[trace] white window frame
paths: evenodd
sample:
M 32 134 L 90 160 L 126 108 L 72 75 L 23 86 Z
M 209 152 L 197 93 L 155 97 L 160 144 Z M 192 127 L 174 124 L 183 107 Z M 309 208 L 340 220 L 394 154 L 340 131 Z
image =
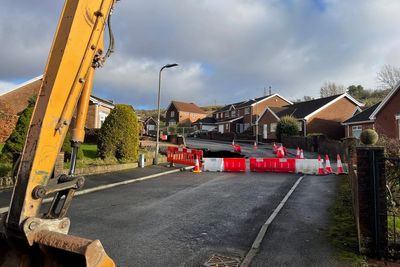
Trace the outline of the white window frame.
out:
M 103 111 L 99 111 L 99 127 L 101 128 L 106 118 L 108 117 L 109 113 Z
M 175 111 L 171 111 L 170 113 L 170 117 L 175 117 Z
M 398 139 L 400 139 L 400 114 L 398 115 L 396 115 L 395 118 L 397 120 L 398 132 Z
M 176 121 L 172 120 L 170 121 L 169 122 L 169 126 L 176 125 Z
M 276 132 L 277 124 L 278 123 L 270 123 L 270 131 L 271 133 L 275 133 Z
M 303 129 L 303 125 L 301 121 L 298 121 L 298 131 L 302 131 Z
M 228 131 L 229 129 L 229 124 L 225 124 L 225 130 Z
M 362 125 L 355 125 L 351 127 L 351 129 L 352 137 L 356 137 L 355 138 L 359 139 L 362 131 Z M 356 135 L 354 134 L 355 132 L 355 130 L 357 134 Z
M 228 118 L 229 116 L 229 111 L 225 111 L 225 117 Z
M 244 111 L 245 116 L 246 115 L 249 115 L 250 113 L 250 108 L 248 107 L 246 107 Z

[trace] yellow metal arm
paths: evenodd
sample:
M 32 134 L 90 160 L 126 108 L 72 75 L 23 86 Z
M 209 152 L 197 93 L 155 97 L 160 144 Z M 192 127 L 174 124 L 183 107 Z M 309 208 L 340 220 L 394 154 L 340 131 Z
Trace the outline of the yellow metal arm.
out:
M 81 95 L 87 77 L 92 75 L 91 70 L 95 60 L 101 60 L 103 39 L 103 34 L 107 18 L 114 4 L 114 0 L 66 0 L 51 49 L 44 75 L 43 81 L 32 118 L 26 141 L 9 211 L 6 221 L 7 228 L 18 232 L 22 230 L 22 225 L 27 218 L 39 216 L 40 207 L 42 202 L 42 198 L 35 198 L 33 193 L 35 188 L 47 185 L 53 171 L 56 157 L 59 152 L 72 118 L 73 114 Z

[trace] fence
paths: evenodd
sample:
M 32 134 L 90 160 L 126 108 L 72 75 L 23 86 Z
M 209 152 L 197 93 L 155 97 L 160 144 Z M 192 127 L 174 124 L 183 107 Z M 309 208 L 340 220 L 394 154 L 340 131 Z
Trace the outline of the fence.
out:
M 388 237 L 387 235 L 388 243 L 388 252 L 391 257 L 396 258 L 400 258 L 400 158 L 395 158 L 385 158 L 385 166 L 386 184 L 387 202 L 388 208 L 387 206 Z
M 184 148 L 176 147 L 168 147 L 167 156 L 167 161 L 172 164 L 180 164 L 193 166 L 196 164 L 196 160 L 200 161 L 199 162 L 199 166 L 202 167 L 203 155 L 203 151 L 201 150 L 197 150 Z

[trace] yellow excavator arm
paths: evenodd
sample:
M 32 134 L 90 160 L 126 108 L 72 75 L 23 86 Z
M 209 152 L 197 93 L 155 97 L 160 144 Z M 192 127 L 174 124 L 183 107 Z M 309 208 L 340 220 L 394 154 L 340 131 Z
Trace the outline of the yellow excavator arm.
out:
M 75 191 L 83 186 L 84 178 L 74 175 L 77 147 L 83 142 L 84 129 L 95 68 L 100 67 L 109 53 L 104 51 L 103 42 L 105 27 L 111 15 L 116 0 L 66 0 L 62 12 L 49 56 L 42 83 L 27 136 L 8 213 L 1 215 L 0 228 L 2 236 L 0 243 L 0 266 L 115 266 L 113 262 L 105 253 L 99 240 L 93 241 L 68 235 L 70 220 L 65 216 Z M 73 150 L 69 175 L 62 175 L 50 180 L 53 172 L 56 159 L 72 120 L 76 109 L 76 122 L 72 134 L 72 144 Z M 41 214 L 42 202 L 46 197 L 52 197 L 53 201 L 47 211 Z M 109 42 L 112 46 L 113 39 Z

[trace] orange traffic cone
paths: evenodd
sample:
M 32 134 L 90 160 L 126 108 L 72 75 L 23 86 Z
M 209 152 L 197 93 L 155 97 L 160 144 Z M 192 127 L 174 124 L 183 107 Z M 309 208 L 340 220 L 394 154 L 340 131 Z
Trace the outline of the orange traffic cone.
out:
M 318 173 L 316 174 L 321 175 L 325 175 L 325 172 L 323 166 L 322 160 L 319 154 L 318 156 Z
M 345 173 L 343 167 L 340 156 L 341 155 L 337 154 L 337 170 L 336 174 L 338 175 L 343 174 Z
M 258 149 L 256 140 L 254 143 L 254 149 L 257 150 Z
M 298 146 L 297 148 L 296 155 L 296 159 L 300 159 L 300 150 Z
M 275 154 L 277 151 L 277 147 L 275 143 L 273 145 L 273 153 Z
M 300 159 L 304 159 L 304 154 L 302 148 L 300 151 Z
M 276 157 L 279 158 L 284 158 L 284 155 L 285 157 L 284 151 L 282 147 L 281 147 L 277 150 Z
M 192 172 L 196 173 L 200 173 L 203 171 L 201 171 L 198 157 L 196 157 L 195 166 L 193 170 L 192 171 Z
M 333 173 L 333 170 L 332 170 L 329 158 L 329 157 L 326 153 L 326 159 L 325 172 L 329 174 Z

